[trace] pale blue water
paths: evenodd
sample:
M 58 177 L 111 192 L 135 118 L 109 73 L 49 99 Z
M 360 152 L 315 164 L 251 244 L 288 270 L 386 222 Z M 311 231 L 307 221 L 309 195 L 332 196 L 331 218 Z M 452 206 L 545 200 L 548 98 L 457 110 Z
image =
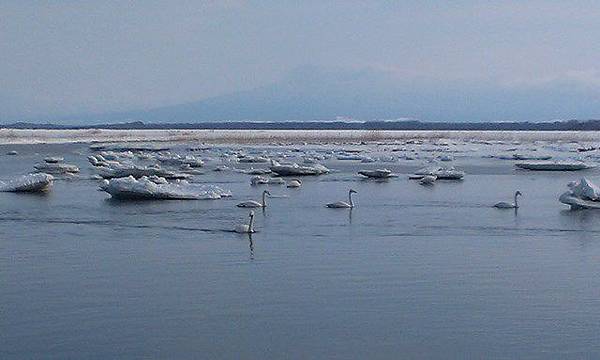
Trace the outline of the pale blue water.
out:
M 513 172 L 511 163 L 477 159 L 462 161 L 469 175 L 460 183 L 439 183 L 429 189 L 406 179 L 410 166 L 385 164 L 402 175 L 385 183 L 359 180 L 352 173 L 362 165 L 332 164 L 341 172 L 317 178 L 306 178 L 301 190 L 270 185 L 271 192 L 288 198 L 273 198 L 265 211 L 257 211 L 257 233 L 250 237 L 229 232 L 239 221 L 246 221 L 248 211 L 234 207 L 239 200 L 258 199 L 263 187 L 249 187 L 249 175 L 210 172 L 197 178 L 232 190 L 235 198 L 215 201 L 175 201 L 117 202 L 97 190 L 97 182 L 84 179 L 90 172 L 85 159 L 87 145 L 13 146 L 21 155 L 0 157 L 3 178 L 27 171 L 46 154 L 64 154 L 66 161 L 82 166 L 82 180 L 59 180 L 47 196 L 0 193 L 0 357 L 4 359 L 79 358 L 331 359 L 571 358 L 600 358 L 600 211 L 570 212 L 556 200 L 568 183 L 584 174 L 597 181 L 599 172 L 573 173 Z M 350 186 L 359 192 L 354 211 L 325 209 L 323 203 L 345 199 Z M 517 188 L 524 194 L 518 213 L 489 208 L 495 201 L 508 200 Z

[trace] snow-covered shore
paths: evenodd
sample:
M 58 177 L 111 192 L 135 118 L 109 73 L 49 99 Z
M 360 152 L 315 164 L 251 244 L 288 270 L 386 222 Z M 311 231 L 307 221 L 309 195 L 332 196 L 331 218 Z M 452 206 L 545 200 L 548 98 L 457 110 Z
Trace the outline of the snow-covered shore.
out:
M 595 131 L 438 131 L 418 130 L 414 131 L 396 130 L 112 130 L 96 129 L 74 130 L 49 130 L 7 129 L 1 128 L 0 133 L 0 144 L 22 144 L 114 142 L 153 141 L 175 142 L 182 141 L 190 142 L 194 141 L 218 143 L 308 142 L 378 141 L 416 139 L 445 139 L 498 141 L 600 141 L 600 133 Z

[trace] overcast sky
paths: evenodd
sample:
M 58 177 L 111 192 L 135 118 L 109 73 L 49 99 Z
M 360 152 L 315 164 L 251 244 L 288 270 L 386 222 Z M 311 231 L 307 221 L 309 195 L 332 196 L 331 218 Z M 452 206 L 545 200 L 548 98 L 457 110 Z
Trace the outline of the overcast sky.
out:
M 565 82 L 578 85 L 590 98 L 600 99 L 600 7 L 597 2 L 523 1 L 482 2 L 470 1 L 252 1 L 57 1 L 53 2 L 5 0 L 0 2 L 0 116 L 11 117 L 143 109 L 204 99 L 279 82 L 299 67 L 308 65 L 324 69 L 377 71 L 401 82 L 409 80 L 440 84 L 484 82 L 501 88 L 542 87 L 546 84 Z

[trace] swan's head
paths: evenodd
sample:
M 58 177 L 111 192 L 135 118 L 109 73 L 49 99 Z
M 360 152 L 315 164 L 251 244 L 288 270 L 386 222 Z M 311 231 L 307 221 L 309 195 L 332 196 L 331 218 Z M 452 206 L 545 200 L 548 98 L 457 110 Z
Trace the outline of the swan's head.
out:
M 522 193 L 520 191 L 516 191 L 515 196 L 522 196 Z
M 264 190 L 263 193 L 264 194 L 271 196 L 271 194 L 268 190 Z
M 350 188 L 349 193 L 358 193 L 358 192 L 352 189 L 351 190 Z
M 254 211 L 250 211 L 249 216 L 251 218 L 253 218 L 255 215 Z

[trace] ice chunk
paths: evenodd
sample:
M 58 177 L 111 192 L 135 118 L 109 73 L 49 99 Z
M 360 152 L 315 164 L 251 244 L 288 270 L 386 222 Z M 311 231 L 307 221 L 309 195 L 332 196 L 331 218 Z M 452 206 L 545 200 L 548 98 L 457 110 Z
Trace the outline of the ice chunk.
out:
M 583 178 L 578 182 L 574 183 L 570 183 L 569 186 L 574 196 L 587 200 L 597 201 L 600 200 L 600 188 L 585 178 Z
M 600 209 L 600 202 L 582 199 L 574 195 L 570 190 L 560 195 L 559 200 L 560 202 L 571 206 L 571 209 L 575 210 L 578 209 Z
M 116 178 L 104 181 L 100 188 L 104 191 L 110 194 L 113 198 L 128 199 L 186 200 L 218 199 L 231 196 L 231 192 L 223 190 L 219 186 L 191 184 L 186 181 L 182 181 L 170 183 L 164 178 L 156 177 L 142 177 L 139 180 L 132 176 L 121 178 Z
M 348 161 L 359 160 L 359 161 L 363 160 L 363 156 L 356 155 L 352 155 L 342 154 L 344 155 L 339 155 L 337 156 L 337 160 Z
M 552 158 L 552 156 L 550 155 L 530 155 L 518 154 L 514 154 L 513 157 L 514 160 L 548 160 Z
M 526 162 L 516 163 L 515 166 L 519 168 L 530 170 L 539 171 L 571 171 L 582 170 L 592 168 L 595 166 L 578 161 L 536 161 L 534 162 Z
M 43 160 L 47 163 L 58 163 L 64 161 L 64 158 L 62 157 L 47 157 Z
M 0 182 L 0 191 L 5 192 L 44 192 L 48 190 L 52 186 L 54 178 L 53 176 L 45 173 L 34 173 L 32 174 L 24 175 L 6 182 Z
M 238 157 L 238 161 L 241 163 L 266 163 L 270 160 L 269 159 L 264 157 L 258 156 L 249 156 L 241 155 Z
M 251 179 L 251 185 L 255 185 L 270 184 L 280 185 L 285 184 L 285 182 L 282 178 L 272 177 L 271 178 L 260 176 L 253 176 Z
M 302 186 L 302 181 L 299 179 L 292 179 L 287 183 L 287 187 L 290 188 L 298 188 Z
M 99 175 L 106 179 L 132 176 L 136 178 L 140 178 L 144 176 L 158 176 L 169 179 L 184 179 L 190 177 L 190 175 L 177 173 L 163 169 L 159 165 L 151 166 L 142 166 L 131 164 L 122 164 L 114 161 L 113 163 L 96 166 L 95 169 Z
M 411 176 L 412 179 L 419 179 L 425 176 L 429 175 L 434 176 L 438 179 L 447 180 L 459 180 L 463 178 L 465 174 L 463 171 L 458 170 L 453 167 L 431 166 L 433 167 L 429 167 L 423 168 L 415 172 L 415 176 Z
M 156 159 L 162 163 L 166 165 L 179 166 L 183 165 L 187 165 L 190 167 L 195 168 L 204 166 L 204 162 L 200 159 L 190 155 L 182 156 L 178 154 L 174 154 L 169 152 L 162 152 L 164 153 L 159 153 Z
M 330 171 L 324 166 L 320 164 L 316 164 L 312 166 L 301 166 L 296 163 L 290 164 L 280 164 L 274 163 L 270 168 L 272 172 L 273 172 L 281 176 L 313 176 L 325 174 Z
M 243 173 L 251 175 L 263 175 L 271 173 L 271 170 L 267 169 L 263 169 L 257 168 L 258 169 L 252 168 L 244 170 L 239 170 Z
M 62 174 L 67 175 L 72 174 L 79 173 L 80 169 L 75 165 L 59 163 L 51 163 L 45 162 L 43 163 L 35 164 L 34 167 L 36 171 L 49 174 Z
M 432 175 L 425 175 L 419 180 L 419 184 L 424 185 L 433 185 L 434 183 L 437 179 L 437 177 Z
M 569 190 L 559 196 L 559 200 L 560 202 L 571 206 L 571 209 L 600 209 L 600 188 L 585 178 L 583 178 L 578 182 L 572 182 L 568 184 Z
M 388 178 L 396 176 L 391 171 L 387 169 L 377 169 L 375 170 L 364 170 L 358 171 L 358 174 L 371 178 Z

